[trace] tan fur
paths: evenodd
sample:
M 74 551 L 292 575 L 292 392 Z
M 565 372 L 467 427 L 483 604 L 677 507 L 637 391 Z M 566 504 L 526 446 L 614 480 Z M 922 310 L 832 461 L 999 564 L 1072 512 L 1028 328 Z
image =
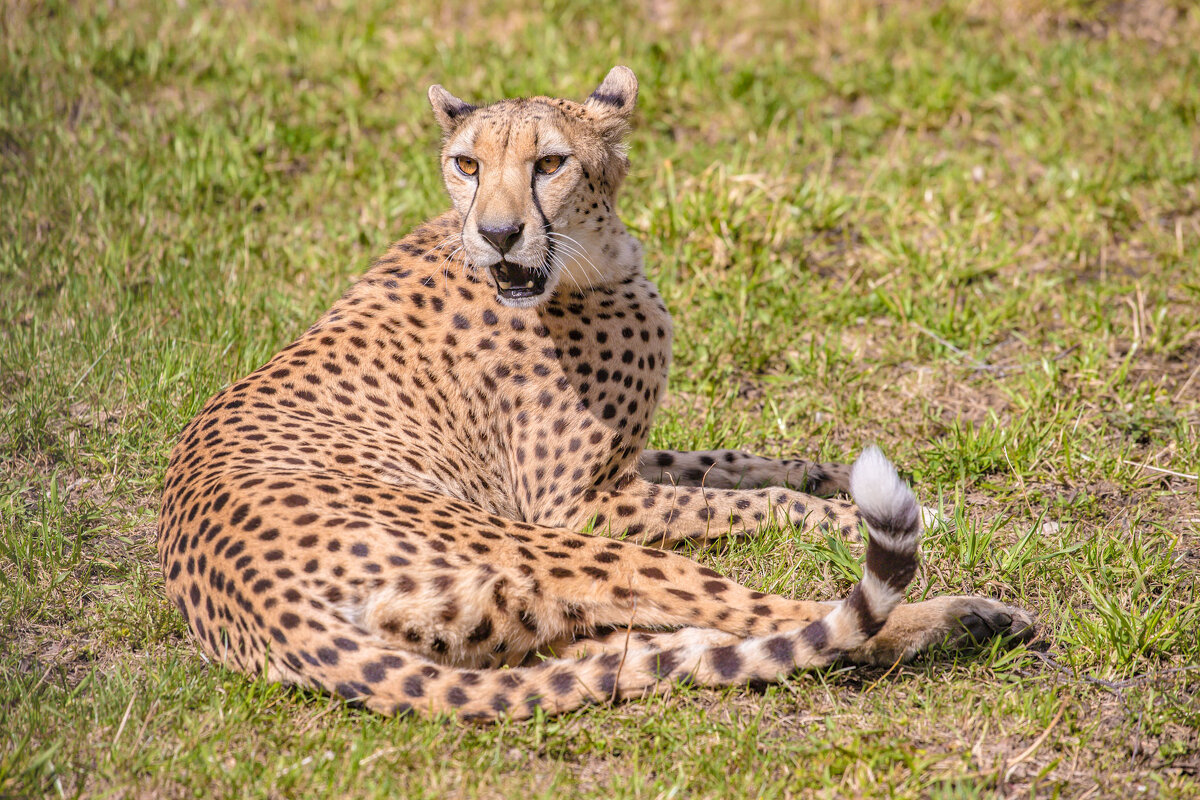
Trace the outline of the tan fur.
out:
M 916 565 L 920 526 L 911 495 L 899 482 L 877 512 L 795 491 L 787 485 L 828 495 L 848 490 L 848 467 L 802 461 L 777 462 L 732 451 L 685 453 L 643 451 L 670 360 L 672 327 L 665 305 L 642 270 L 641 249 L 615 215 L 616 193 L 627 167 L 622 140 L 637 94 L 632 72 L 617 67 L 585 103 L 538 97 L 475 108 L 435 86 L 429 96 L 445 133 L 442 169 L 455 209 L 420 227 L 391 248 L 316 324 L 257 371 L 215 396 L 188 426 L 170 458 L 160 519 L 159 551 L 167 589 L 205 652 L 228 668 L 328 690 L 386 713 L 455 711 L 471 720 L 558 710 L 655 691 L 683 678 L 714 686 L 760 680 L 840 660 L 886 664 L 948 638 L 1029 633 L 1033 620 L 1022 612 L 982 598 L 948 598 L 897 606 Z M 792 600 L 748 589 L 665 547 L 681 542 L 752 534 L 768 520 L 856 536 L 862 523 L 872 532 L 863 581 L 841 603 Z M 546 283 L 538 296 L 504 297 L 496 269 L 526 270 Z M 503 256 L 479 231 L 522 224 L 520 239 Z M 534 166 L 548 153 L 565 156 L 560 171 L 540 176 Z M 460 155 L 479 164 L 473 180 L 454 165 Z

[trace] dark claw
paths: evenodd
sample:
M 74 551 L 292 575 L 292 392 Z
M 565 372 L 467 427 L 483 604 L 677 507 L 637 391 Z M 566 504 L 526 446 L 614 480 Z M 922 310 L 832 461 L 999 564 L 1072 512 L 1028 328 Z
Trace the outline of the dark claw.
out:
M 982 616 L 973 611 L 957 620 L 964 630 L 958 639 L 965 644 L 968 637 L 973 644 L 978 645 L 995 636 L 998 631 Z
M 1003 637 L 1013 643 L 1024 643 L 1033 639 L 1037 632 L 1032 620 L 1015 617 L 1004 611 L 997 610 L 992 613 L 973 611 L 958 619 L 964 633 L 958 638 L 960 643 L 966 644 L 968 639 L 973 645 L 981 645 L 997 637 Z

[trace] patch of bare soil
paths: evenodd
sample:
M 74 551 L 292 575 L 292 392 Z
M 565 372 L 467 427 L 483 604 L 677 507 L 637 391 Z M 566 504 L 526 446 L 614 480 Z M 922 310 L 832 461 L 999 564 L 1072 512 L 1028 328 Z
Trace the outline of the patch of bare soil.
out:
M 673 0 L 644 0 L 641 13 L 647 22 L 665 34 L 687 34 L 692 42 L 705 42 L 732 57 L 743 58 L 784 42 L 796 49 L 811 48 L 820 61 L 828 61 L 841 50 L 845 19 L 869 13 L 896 14 L 927 12 L 937 5 L 926 0 L 818 0 L 800 5 L 782 0 L 750 0 L 722 7 L 722 29 L 714 29 L 703 12 L 708 3 L 686 7 L 691 13 L 681 12 L 681 5 Z M 1181 46 L 1200 37 L 1200 7 L 1188 0 L 1102 0 L 1082 7 L 1038 0 L 972 0 L 964 10 L 968 23 L 985 24 L 1009 36 L 1014 32 L 1030 32 L 1042 36 L 1083 36 L 1094 39 L 1114 38 L 1137 41 L 1160 47 Z
M 1200 23 L 1195 4 L 1188 0 L 1101 0 L 1086 7 L 1069 7 L 1043 0 L 1010 0 L 1006 3 L 995 0 L 975 0 L 968 7 L 968 16 L 983 22 L 998 23 L 1006 30 L 1033 30 L 1043 34 L 1076 34 L 1099 39 L 1111 37 L 1133 39 L 1164 46 L 1181 44 L 1190 40 L 1189 31 L 1194 32 Z
M 30 545 L 32 558 L 0 559 L 0 571 L 10 585 L 27 589 L 11 593 L 17 603 L 24 597 L 29 608 L 18 609 L 14 624 L 0 634 L 0 649 L 17 656 L 17 669 L 28 676 L 36 673 L 35 688 L 50 680 L 72 686 L 97 669 L 105 670 L 130 659 L 130 646 L 123 633 L 107 629 L 113 619 L 126 626 L 133 624 L 130 593 L 139 591 L 133 576 L 157 576 L 156 524 L 149 520 L 129 530 L 120 520 L 132 512 L 156 507 L 156 498 L 148 496 L 116 496 L 112 476 L 85 475 L 52 462 L 45 453 L 35 453 L 6 463 L 5 469 L 17 474 L 57 476 L 57 505 L 52 503 L 44 481 L 34 481 L 21 497 L 32 538 L 40 535 L 49 541 L 44 552 L 37 551 L 37 541 Z M 118 424 L 123 412 L 90 411 L 73 405 L 67 426 L 78 424 L 70 419 L 84 419 L 86 424 Z M 52 542 L 55 535 L 63 538 L 61 548 Z M 39 522 L 44 504 L 48 522 Z

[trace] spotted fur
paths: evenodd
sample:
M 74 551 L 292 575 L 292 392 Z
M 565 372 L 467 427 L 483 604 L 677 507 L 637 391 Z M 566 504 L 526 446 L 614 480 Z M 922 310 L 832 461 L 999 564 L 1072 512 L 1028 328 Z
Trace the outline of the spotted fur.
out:
M 731 451 L 680 453 L 643 450 L 671 356 L 672 321 L 614 208 L 627 163 L 621 141 L 637 94 L 632 72 L 617 67 L 585 103 L 541 97 L 474 107 L 436 86 L 429 94 L 444 132 L 443 170 L 455 209 L 419 227 L 392 247 L 316 324 L 252 374 L 214 396 L 185 429 L 170 458 L 159 525 L 159 551 L 168 593 L 206 654 L 231 669 L 326 690 L 383 712 L 455 713 L 473 721 L 554 711 L 662 690 L 679 680 L 718 685 L 774 680 L 789 672 L 836 662 L 889 663 L 946 638 L 1029 631 L 1029 616 L 984 598 L 946 598 L 903 606 L 900 599 L 917 566 L 920 519 L 911 493 L 880 454 L 870 451 L 857 467 L 771 460 Z M 870 532 L 863 579 L 841 603 L 794 600 L 754 591 L 668 548 L 676 543 L 752 534 L 769 521 L 856 535 L 862 523 Z M 813 497 L 853 487 L 871 501 L 860 510 L 845 499 Z M 498 275 L 529 283 L 506 292 Z

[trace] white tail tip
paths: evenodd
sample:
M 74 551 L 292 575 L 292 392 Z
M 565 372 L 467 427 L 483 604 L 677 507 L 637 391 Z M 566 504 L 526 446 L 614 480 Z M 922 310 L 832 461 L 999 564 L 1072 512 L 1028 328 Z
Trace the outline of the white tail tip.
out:
M 892 464 L 877 446 L 872 445 L 866 448 L 851 468 L 850 487 L 852 497 L 866 516 L 876 519 L 894 520 L 908 518 L 916 504 L 916 499 L 907 484 L 900 478 Z

